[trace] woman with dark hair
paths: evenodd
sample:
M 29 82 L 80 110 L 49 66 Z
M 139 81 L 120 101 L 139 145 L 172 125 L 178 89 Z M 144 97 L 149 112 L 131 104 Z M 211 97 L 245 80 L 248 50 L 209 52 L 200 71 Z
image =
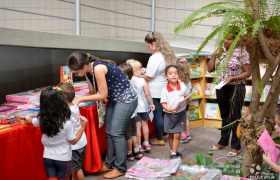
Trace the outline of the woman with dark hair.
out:
M 43 134 L 42 138 L 42 142 L 44 146 L 44 154 L 43 152 L 44 163 L 47 179 L 69 179 L 71 171 L 71 161 L 72 155 L 71 144 L 73 145 L 77 143 L 81 137 L 85 129 L 87 123 L 87 119 L 81 116 L 81 127 L 75 135 L 73 124 L 69 121 L 71 114 L 69 107 L 64 98 L 59 88 L 48 87 L 48 88 L 42 91 L 40 98 L 40 111 L 37 117 L 32 119 L 30 116 L 26 116 L 25 118 L 28 123 L 32 123 L 35 127 L 40 127 L 40 129 Z
M 107 152 L 105 164 L 99 172 L 107 172 L 112 169 L 109 173 L 105 174 L 103 178 L 115 178 L 124 175 L 127 169 L 126 162 L 127 158 L 126 157 L 127 147 L 124 133 L 130 118 L 138 105 L 137 95 L 133 87 L 123 72 L 115 65 L 114 61 L 102 59 L 89 54 L 78 52 L 73 52 L 68 59 L 68 68 L 77 76 L 85 76 L 90 91 L 83 96 L 78 97 L 72 101 L 76 104 L 86 101 L 95 101 L 108 99 L 108 104 L 106 110 L 105 120 L 107 140 Z M 98 93 L 94 93 L 96 88 Z
M 245 79 L 249 77 L 251 73 L 251 68 L 249 58 L 249 54 L 245 48 L 239 47 L 234 49 L 231 56 L 227 62 L 226 60 L 226 56 L 230 47 L 233 42 L 238 31 L 238 27 L 230 27 L 230 33 L 226 37 L 223 48 L 215 51 L 212 55 L 207 65 L 208 72 L 212 72 L 217 69 L 221 68 L 221 72 L 219 75 L 219 82 L 226 82 L 225 86 L 220 89 L 216 89 L 217 102 L 219 106 L 220 111 L 222 120 L 222 126 L 225 126 L 230 123 L 236 120 L 241 118 L 241 112 L 242 106 L 244 102 L 245 92 Z M 222 149 L 227 146 L 228 146 L 231 132 L 232 132 L 231 143 L 231 149 L 226 156 L 232 157 L 238 155 L 241 148 L 240 141 L 236 134 L 237 126 L 239 122 L 236 122 L 231 128 L 221 131 L 221 137 L 218 143 L 209 149 L 214 151 Z

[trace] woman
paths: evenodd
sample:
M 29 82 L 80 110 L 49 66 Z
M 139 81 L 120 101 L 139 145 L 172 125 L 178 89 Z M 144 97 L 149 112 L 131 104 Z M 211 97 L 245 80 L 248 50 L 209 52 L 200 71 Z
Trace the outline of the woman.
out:
M 105 174 L 103 178 L 115 178 L 124 175 L 127 169 L 126 164 L 126 157 L 127 147 L 124 132 L 130 119 L 138 104 L 137 95 L 133 87 L 121 70 L 117 67 L 113 61 L 101 59 L 92 55 L 78 52 L 73 52 L 68 59 L 68 68 L 77 76 L 85 76 L 89 88 L 89 92 L 83 96 L 75 98 L 73 102 L 77 104 L 84 101 L 94 101 L 108 99 L 108 103 L 105 117 L 107 141 L 107 152 L 105 164 L 99 172 L 107 172 L 112 169 L 109 173 Z M 95 86 L 98 93 L 94 94 Z
M 148 47 L 153 53 L 148 62 L 146 70 L 141 77 L 147 81 L 153 100 L 155 106 L 155 110 L 153 111 L 154 115 L 154 123 L 156 134 L 156 140 L 150 143 L 153 145 L 159 145 L 164 146 L 165 144 L 163 137 L 163 120 L 162 116 L 163 110 L 162 106 L 160 103 L 161 93 L 163 89 L 166 85 L 167 81 L 165 77 L 165 70 L 166 66 L 172 64 L 176 64 L 176 57 L 175 53 L 172 49 L 169 44 L 164 37 L 164 36 L 157 32 L 149 32 L 145 38 L 145 42 Z
M 220 90 L 216 89 L 217 102 L 219 106 L 222 120 L 222 127 L 236 120 L 241 118 L 241 112 L 242 106 L 244 102 L 245 92 L 245 79 L 249 77 L 251 73 L 251 71 L 249 59 L 249 55 L 245 48 L 238 47 L 233 50 L 233 53 L 228 62 L 225 62 L 225 59 L 227 52 L 235 37 L 234 35 L 229 35 L 224 42 L 224 46 L 221 51 L 217 50 L 213 53 L 207 65 L 208 71 L 211 72 L 217 69 L 218 66 L 222 66 L 221 73 L 219 77 L 219 81 L 222 82 L 223 81 L 227 83 Z M 232 131 L 231 145 L 231 149 L 226 156 L 232 157 L 238 155 L 240 148 L 241 150 L 240 140 L 236 135 L 236 131 L 238 123 L 237 123 L 230 129 L 224 130 L 221 131 L 221 137 L 218 143 L 212 146 L 210 150 L 217 150 L 222 149 L 228 145 L 230 136 L 230 130 Z M 224 66 L 223 63 L 227 63 Z M 236 34 L 235 32 L 231 34 Z

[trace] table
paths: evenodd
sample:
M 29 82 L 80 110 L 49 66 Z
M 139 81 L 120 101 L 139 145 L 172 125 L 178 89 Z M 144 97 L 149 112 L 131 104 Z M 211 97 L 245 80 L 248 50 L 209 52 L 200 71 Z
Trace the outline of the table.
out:
M 24 125 L 19 125 L 13 126 L 11 130 L 0 132 L 0 179 L 3 180 L 42 180 L 46 179 L 43 161 L 43 146 L 41 142 L 41 137 L 42 135 L 39 128 L 37 128 L 30 124 L 26 124 Z M 96 105 L 93 105 L 89 107 L 84 107 L 80 109 L 81 115 L 85 116 L 89 120 L 88 124 L 86 128 L 86 134 L 88 142 L 86 150 L 84 165 L 84 170 L 89 173 L 96 172 L 102 168 L 102 159 L 101 155 L 106 151 L 107 147 L 105 131 L 105 126 L 98 128 Z

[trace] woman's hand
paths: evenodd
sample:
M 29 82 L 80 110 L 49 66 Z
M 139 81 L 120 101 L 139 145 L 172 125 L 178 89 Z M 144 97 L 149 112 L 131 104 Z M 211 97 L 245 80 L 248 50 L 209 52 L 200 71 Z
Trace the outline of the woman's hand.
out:
M 233 77 L 230 77 L 225 80 L 227 83 L 226 82 L 227 85 L 231 83 L 234 79 Z
M 154 111 L 155 109 L 155 105 L 153 104 L 151 105 L 150 105 L 149 109 L 150 111 Z
M 71 102 L 77 105 L 79 105 L 80 102 L 82 102 L 80 97 L 77 97 Z
M 141 75 L 144 75 L 146 72 L 146 68 L 143 68 L 142 66 L 141 71 Z

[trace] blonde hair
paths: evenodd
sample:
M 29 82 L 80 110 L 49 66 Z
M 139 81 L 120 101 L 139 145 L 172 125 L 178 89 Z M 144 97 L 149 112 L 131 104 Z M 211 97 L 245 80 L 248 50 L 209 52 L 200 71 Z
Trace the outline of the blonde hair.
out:
M 164 37 L 163 35 L 155 31 L 156 32 L 151 32 L 147 34 L 145 38 L 145 42 L 152 44 L 154 42 L 156 42 L 156 48 L 157 48 L 159 52 L 161 52 L 165 60 L 166 66 L 173 64 L 174 65 L 176 64 L 176 60 L 177 58 L 174 51 L 170 46 L 168 42 Z
M 126 64 L 128 64 L 133 68 L 133 72 L 134 72 L 139 69 L 143 67 L 142 66 L 141 62 L 138 61 L 134 59 L 130 59 L 126 61 Z

